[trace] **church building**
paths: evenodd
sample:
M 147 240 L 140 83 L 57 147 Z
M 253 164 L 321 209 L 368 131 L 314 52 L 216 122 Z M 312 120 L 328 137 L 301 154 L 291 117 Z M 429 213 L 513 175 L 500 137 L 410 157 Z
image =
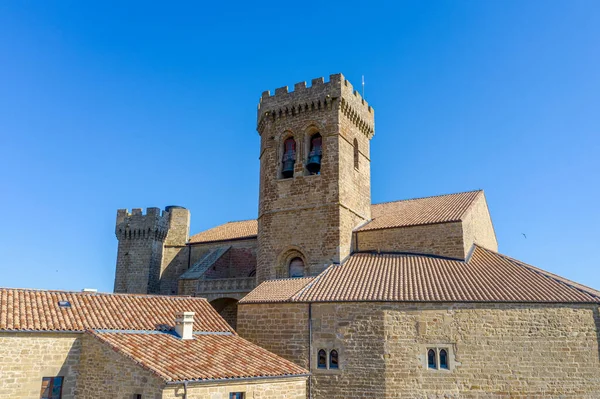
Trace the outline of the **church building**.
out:
M 205 298 L 241 337 L 309 371 L 308 397 L 317 398 L 600 398 L 599 292 L 499 253 L 498 244 L 483 190 L 372 204 L 370 181 L 370 143 L 374 136 L 374 110 L 340 73 L 326 80 L 313 78 L 310 87 L 304 82 L 263 93 L 258 106 L 257 129 L 260 136 L 260 164 L 258 214 L 255 220 L 229 222 L 190 236 L 190 210 L 177 206 L 117 211 L 116 235 L 119 241 L 115 282 L 116 293 L 185 295 Z

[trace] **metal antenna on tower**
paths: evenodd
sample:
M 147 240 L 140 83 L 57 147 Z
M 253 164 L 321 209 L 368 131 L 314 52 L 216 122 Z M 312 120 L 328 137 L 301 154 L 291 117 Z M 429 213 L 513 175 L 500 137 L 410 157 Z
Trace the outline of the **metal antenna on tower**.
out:
M 364 100 L 364 90 L 365 84 L 364 75 L 362 75 L 362 96 Z

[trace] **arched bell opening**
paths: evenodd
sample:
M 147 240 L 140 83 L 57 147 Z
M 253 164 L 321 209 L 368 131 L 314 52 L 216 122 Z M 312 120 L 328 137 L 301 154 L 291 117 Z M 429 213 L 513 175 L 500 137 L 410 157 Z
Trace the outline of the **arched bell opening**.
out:
M 294 169 L 296 158 L 296 142 L 293 137 L 289 137 L 284 140 L 283 147 L 282 165 L 281 174 L 282 178 L 286 179 L 293 177 L 294 173 Z
M 308 155 L 307 159 L 306 168 L 310 175 L 320 174 L 321 165 L 322 157 L 322 136 L 318 132 L 313 134 L 310 138 Z
M 238 300 L 231 298 L 219 298 L 209 302 L 213 307 L 230 326 L 235 330 L 237 326 L 237 310 Z

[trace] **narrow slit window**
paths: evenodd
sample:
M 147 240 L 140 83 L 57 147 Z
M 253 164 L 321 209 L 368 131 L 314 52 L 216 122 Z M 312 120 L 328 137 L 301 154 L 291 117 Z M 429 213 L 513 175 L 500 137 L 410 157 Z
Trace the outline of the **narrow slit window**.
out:
M 231 392 L 229 396 L 230 399 L 245 399 L 245 393 L 243 392 Z
M 434 349 L 429 349 L 428 352 L 427 356 L 428 362 L 428 368 L 433 369 L 437 369 L 436 352 Z
M 284 148 L 282 162 L 282 178 L 289 178 L 293 177 L 294 172 L 294 168 L 296 157 L 296 141 L 291 137 L 284 141 Z
M 322 349 L 318 351 L 317 368 L 322 369 L 326 369 L 327 367 L 327 361 L 326 356 L 327 358 L 326 351 Z
M 339 369 L 339 363 L 338 354 L 337 350 L 332 350 L 330 353 L 330 369 Z
M 439 353 L 440 361 L 440 368 L 443 369 L 448 369 L 448 359 L 447 350 L 445 349 L 441 349 Z
M 355 169 L 359 169 L 359 151 L 358 142 L 356 138 L 355 138 L 353 142 L 354 148 L 354 165 Z

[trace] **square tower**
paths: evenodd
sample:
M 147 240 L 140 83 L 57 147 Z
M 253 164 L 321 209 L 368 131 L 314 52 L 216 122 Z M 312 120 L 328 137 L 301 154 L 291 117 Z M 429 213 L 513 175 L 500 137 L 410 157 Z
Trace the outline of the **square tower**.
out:
M 258 228 L 257 282 L 270 279 L 316 275 L 330 264 L 342 262 L 351 253 L 353 229 L 371 219 L 370 168 L 370 141 L 374 134 L 374 111 L 345 78 L 342 74 L 334 74 L 326 84 L 323 78 L 313 79 L 311 87 L 306 87 L 306 82 L 297 83 L 291 93 L 287 87 L 276 89 L 275 94 L 264 92 L 258 107 L 257 129 L 261 137 L 260 158 L 260 182 Z

